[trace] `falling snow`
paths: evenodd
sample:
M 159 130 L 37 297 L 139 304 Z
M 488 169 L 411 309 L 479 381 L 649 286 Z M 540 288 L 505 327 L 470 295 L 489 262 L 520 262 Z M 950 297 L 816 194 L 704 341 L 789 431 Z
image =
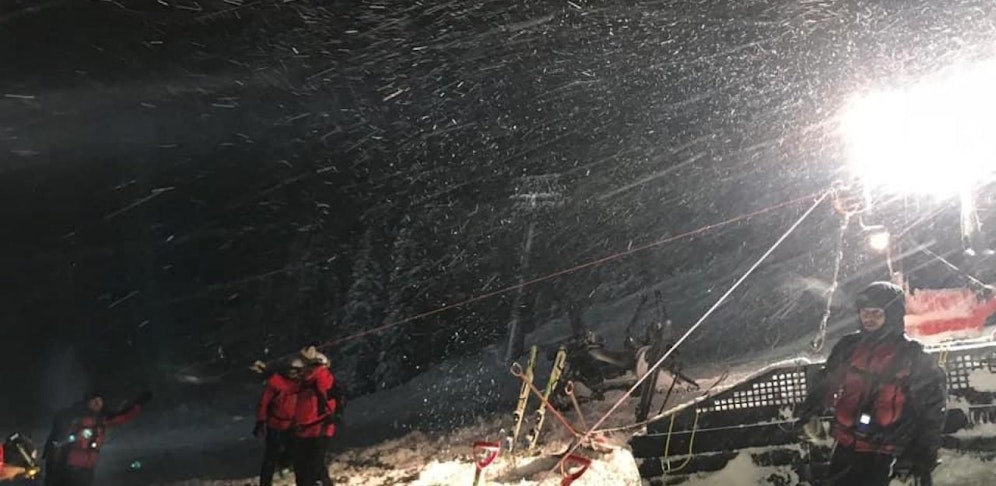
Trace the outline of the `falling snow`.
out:
M 996 56 L 996 5 L 983 0 L 885 2 L 720 0 L 337 2 L 313 0 L 119 0 L 111 2 L 18 2 L 0 10 L 0 153 L 9 154 L 0 169 L 0 207 L 10 208 L 0 274 L 17 276 L 3 317 L 24 329 L 9 346 L 26 350 L 25 367 L 47 371 L 60 344 L 102 353 L 79 353 L 87 368 L 128 380 L 148 380 L 177 394 L 162 414 L 180 413 L 210 387 L 220 396 L 246 397 L 248 363 L 277 358 L 312 340 L 326 344 L 343 378 L 369 393 L 425 387 L 411 413 L 399 404 L 356 429 L 397 437 L 427 425 L 456 430 L 472 419 L 505 413 L 515 385 L 498 358 L 513 307 L 523 310 L 531 341 L 553 348 L 572 333 L 563 318 L 568 309 L 583 308 L 583 322 L 618 348 L 632 313 L 643 323 L 653 316 L 633 310 L 639 295 L 656 289 L 664 295 L 678 330 L 687 330 L 808 205 L 842 175 L 837 112 L 853 94 L 904 83 L 964 63 Z M 805 353 L 831 285 L 836 217 L 830 210 L 815 212 L 682 347 L 682 360 L 719 369 Z M 833 337 L 853 328 L 850 294 L 885 267 L 853 236 L 828 330 Z M 232 409 L 250 410 L 248 398 L 192 420 L 215 421 L 218 448 L 243 446 L 245 426 Z M 957 233 L 957 210 L 942 206 L 935 217 L 916 219 L 911 235 L 938 246 Z M 49 421 L 35 414 L 76 396 L 68 388 L 24 405 L 23 420 Z M 963 276 L 917 261 L 937 286 L 960 287 Z M 462 465 L 456 452 L 437 461 L 427 476 Z M 991 282 L 994 266 L 985 259 L 971 271 Z M 24 377 L 25 385 L 49 381 L 58 371 Z M 155 466 L 149 474 L 180 475 L 183 467 Z

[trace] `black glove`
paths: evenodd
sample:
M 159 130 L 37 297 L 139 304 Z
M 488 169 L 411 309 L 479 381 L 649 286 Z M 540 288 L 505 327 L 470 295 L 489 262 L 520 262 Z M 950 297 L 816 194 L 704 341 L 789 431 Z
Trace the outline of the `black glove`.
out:
M 897 458 L 892 467 L 892 477 L 902 479 L 908 478 L 912 473 L 914 467 L 913 463 L 907 455 L 903 457 Z
M 153 397 L 153 393 L 147 390 L 143 392 L 135 399 L 134 404 L 140 406 L 144 405 L 150 401 Z
M 252 434 L 256 437 L 261 437 L 265 435 L 265 421 L 257 421 L 254 426 Z
M 893 469 L 893 477 L 901 479 L 916 478 L 922 480 L 929 480 L 933 471 L 939 463 L 936 453 L 917 456 L 907 454 L 897 459 Z

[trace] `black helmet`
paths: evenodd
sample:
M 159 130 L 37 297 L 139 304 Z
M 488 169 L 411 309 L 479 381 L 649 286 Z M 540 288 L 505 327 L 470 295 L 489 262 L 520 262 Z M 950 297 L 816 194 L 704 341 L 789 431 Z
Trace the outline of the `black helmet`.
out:
M 3 455 L 2 459 L 3 463 L 27 469 L 37 468 L 38 464 L 38 457 L 37 450 L 29 438 L 18 433 L 14 433 L 6 438 L 3 449 Z
M 885 323 L 882 329 L 888 332 L 904 332 L 905 328 L 904 319 L 906 313 L 905 302 L 905 291 L 900 287 L 890 282 L 881 281 L 870 284 L 857 295 L 855 307 L 859 310 L 863 308 L 879 308 L 885 311 Z

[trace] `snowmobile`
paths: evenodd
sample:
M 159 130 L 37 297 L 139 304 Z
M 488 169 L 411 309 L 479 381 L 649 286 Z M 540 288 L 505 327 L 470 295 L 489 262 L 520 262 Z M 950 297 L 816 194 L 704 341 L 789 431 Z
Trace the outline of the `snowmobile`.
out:
M 658 319 L 646 327 L 641 337 L 632 332 L 633 325 L 647 298 L 642 298 L 627 329 L 627 334 L 621 352 L 606 348 L 602 337 L 590 330 L 576 336 L 566 348 L 567 352 L 563 383 L 581 383 L 593 393 L 587 400 L 602 400 L 606 391 L 628 389 L 646 372 L 650 364 L 655 362 L 675 343 L 671 339 L 673 326 L 658 290 L 656 294 L 659 312 Z M 640 404 L 637 408 L 636 421 L 642 421 L 647 418 L 650 403 L 660 387 L 658 377 L 661 372 L 668 373 L 672 377 L 664 387 L 670 390 L 679 382 L 694 390 L 700 389 L 698 383 L 681 371 L 681 363 L 675 353 L 667 359 L 661 367 L 653 371 L 655 375 L 648 379 L 640 394 Z M 567 398 L 562 385 L 554 394 L 554 403 L 563 409 L 567 404 Z
M 535 450 L 548 408 L 573 433 L 578 432 L 558 414 L 573 407 L 582 421 L 579 404 L 579 397 L 574 394 L 575 384 L 582 384 L 592 393 L 581 400 L 603 400 L 605 391 L 617 389 L 622 390 L 630 388 L 674 343 L 667 340 L 672 326 L 659 292 L 656 292 L 660 313 L 657 321 L 647 326 L 642 336 L 634 336 L 631 330 L 647 297 L 643 297 L 628 327 L 622 352 L 605 348 L 603 338 L 590 329 L 580 332 L 570 341 L 548 351 L 547 356 L 553 365 L 544 390 L 534 383 L 538 346 L 531 347 L 527 364 L 523 367 L 517 363 L 512 366 L 512 374 L 522 381 L 518 399 L 505 435 L 504 448 L 511 453 L 515 451 L 531 394 L 538 400 L 534 424 L 525 437 L 529 450 Z M 664 371 L 672 376 L 667 387 L 669 396 L 678 382 L 684 383 L 687 388 L 698 389 L 696 381 L 681 372 L 677 356 L 671 356 L 662 366 L 651 372 L 652 376 L 641 389 L 636 415 L 637 421 L 644 421 L 648 415 L 651 402 L 658 389 L 658 377 Z M 579 315 L 573 315 L 573 319 L 581 320 Z

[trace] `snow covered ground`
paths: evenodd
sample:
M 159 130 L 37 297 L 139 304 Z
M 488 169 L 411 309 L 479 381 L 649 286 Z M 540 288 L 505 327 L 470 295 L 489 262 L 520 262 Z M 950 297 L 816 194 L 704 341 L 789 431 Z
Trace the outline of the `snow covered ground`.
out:
M 353 448 L 337 453 L 331 466 L 332 475 L 340 485 L 382 485 L 405 484 L 426 486 L 435 485 L 469 484 L 474 474 L 472 443 L 481 440 L 499 440 L 507 409 L 463 426 L 432 431 L 413 430 L 399 437 L 362 447 Z M 556 461 L 548 456 L 566 449 L 570 436 L 553 417 L 548 416 L 541 455 L 520 457 L 515 462 L 508 456 L 501 456 L 485 470 L 486 484 L 515 485 L 559 485 L 560 473 L 553 469 Z M 632 431 L 607 434 L 602 443 L 608 450 L 603 453 L 581 452 L 594 460 L 590 469 L 574 485 L 641 485 L 635 461 L 625 446 Z M 798 485 L 798 477 L 789 469 L 757 466 L 750 459 L 750 449 L 742 453 L 719 472 L 694 476 L 687 484 L 695 486 L 717 485 L 746 486 L 769 484 L 774 476 Z M 991 485 L 991 454 L 976 454 L 942 451 L 942 463 L 935 472 L 935 485 Z M 407 401 L 373 396 L 359 399 L 355 416 L 360 422 L 395 412 Z M 395 396 L 420 397 L 419 389 L 430 393 L 440 391 L 430 385 L 460 366 L 438 368 L 402 388 Z M 584 413 L 589 424 L 609 407 L 622 392 L 612 392 L 605 401 L 583 405 Z M 730 375 L 714 391 L 719 391 L 757 372 L 748 363 L 725 371 Z M 251 476 L 246 478 L 213 481 L 195 480 L 159 484 L 189 485 L 206 484 L 233 486 L 253 483 Z M 627 425 L 632 422 L 633 408 L 631 404 L 625 406 L 605 424 L 609 427 Z M 958 433 L 965 437 L 992 432 L 992 425 Z M 246 452 L 245 460 L 254 466 L 259 453 L 243 442 Z M 690 391 L 674 398 L 673 404 L 698 396 Z M 692 375 L 708 383 L 714 377 L 705 375 L 697 368 Z M 578 422 L 576 415 L 568 411 L 566 418 L 574 423 Z M 284 486 L 293 484 L 290 477 L 275 483 Z M 238 429 L 245 431 L 246 422 Z M 421 416 L 413 409 L 413 416 Z
M 418 485 L 469 484 L 474 473 L 472 444 L 476 441 L 498 441 L 514 406 L 519 384 L 500 361 L 501 349 L 494 345 L 475 355 L 450 360 L 431 369 L 402 386 L 355 399 L 348 406 L 330 471 L 339 485 L 374 485 L 409 484 Z M 231 413 L 232 408 L 199 404 L 171 411 L 152 411 L 139 421 L 112 432 L 99 472 L 103 484 L 139 485 L 254 484 L 262 444 L 250 436 L 255 389 L 227 399 L 243 404 L 244 413 Z M 486 484 L 558 484 L 561 477 L 549 455 L 567 450 L 571 436 L 553 416 L 547 415 L 540 456 L 500 457 L 485 470 Z M 729 387 L 767 365 L 787 359 L 820 357 L 807 355 L 808 339 L 802 338 L 779 347 L 719 363 L 702 363 L 686 371 L 705 388 L 717 383 L 713 393 Z M 636 463 L 625 445 L 637 427 L 602 436 L 603 452 L 581 451 L 595 461 L 576 485 L 640 484 Z M 937 484 L 986 484 L 988 461 L 985 457 L 945 453 L 945 462 L 937 471 Z M 637 300 L 625 297 L 611 306 L 592 309 L 587 316 L 595 329 L 606 332 L 609 347 L 622 340 L 619 331 Z M 718 474 L 696 478 L 692 484 L 763 484 L 772 471 L 760 467 L 745 473 L 750 461 L 743 455 Z M 569 333 L 567 322 L 558 320 L 539 327 L 527 342 L 549 346 Z M 583 413 L 589 426 L 607 410 L 623 392 L 609 392 L 604 401 L 582 404 Z M 608 419 L 602 428 L 623 427 L 634 423 L 634 403 L 627 403 Z M 551 365 L 542 352 L 535 379 L 542 384 Z M 682 390 L 669 401 L 672 406 L 700 396 L 696 391 Z M 576 427 L 580 422 L 573 410 L 565 415 Z M 530 410 L 535 410 L 537 402 L 531 397 Z M 659 400 L 652 405 L 654 412 L 662 405 Z M 289 477 L 275 484 L 292 484 Z M 978 376 L 974 381 L 989 380 L 989 376 Z
M 520 384 L 500 362 L 501 348 L 492 346 L 475 355 L 459 358 L 440 364 L 399 387 L 355 399 L 347 406 L 338 449 L 330 470 L 338 484 L 452 484 L 457 480 L 468 483 L 473 475 L 472 442 L 499 440 L 513 408 Z M 253 484 L 262 445 L 250 436 L 255 395 L 229 397 L 245 403 L 245 414 L 230 414 L 227 408 L 199 405 L 180 410 L 156 411 L 112 433 L 100 467 L 100 476 L 109 484 Z M 613 449 L 599 455 L 578 484 L 640 484 L 635 463 L 625 446 L 631 432 L 619 432 L 603 438 Z M 488 484 L 551 484 L 559 482 L 559 472 L 550 472 L 553 464 L 541 456 L 537 459 L 521 458 L 514 466 L 508 457 L 501 457 L 487 469 Z M 628 318 L 627 307 L 635 304 L 630 298 L 619 301 L 617 309 L 597 309 L 596 329 L 610 333 L 609 346 L 622 341 L 610 331 Z M 541 453 L 550 454 L 567 449 L 571 435 L 549 414 L 545 423 Z M 548 346 L 569 333 L 568 323 L 558 320 L 540 327 L 527 342 Z M 623 392 L 608 392 L 605 400 L 583 405 L 586 421 L 591 425 Z M 604 428 L 633 424 L 634 407 L 628 403 L 605 422 Z M 552 363 L 541 353 L 536 380 L 544 384 Z M 713 366 L 692 371 L 692 377 L 709 377 L 718 374 Z M 531 397 L 528 418 L 522 429 L 527 430 L 538 400 Z M 689 394 L 675 393 L 672 404 L 687 399 Z M 567 414 L 568 421 L 580 423 L 573 413 Z M 587 393 L 580 385 L 579 396 Z M 616 314 L 617 319 L 604 318 Z
M 754 486 L 771 484 L 773 477 L 781 478 L 791 484 L 804 484 L 793 471 L 783 468 L 757 466 L 750 458 L 750 451 L 744 451 L 738 455 L 722 470 L 709 474 L 696 475 L 683 484 L 690 486 Z M 993 484 L 992 475 L 993 468 L 992 455 L 958 453 L 944 450 L 940 454 L 941 463 L 934 472 L 933 478 L 935 486 L 988 486 Z M 893 481 L 893 486 L 902 486 L 901 481 Z
M 449 430 L 428 431 L 414 430 L 399 437 L 370 445 L 348 449 L 336 454 L 330 468 L 337 485 L 383 485 L 408 484 L 425 486 L 436 485 L 470 484 L 475 470 L 472 444 L 477 441 L 498 441 L 502 436 L 502 428 L 507 426 L 506 413 L 499 413 L 468 425 Z M 485 471 L 486 484 L 543 485 L 560 484 L 561 475 L 555 468 L 557 460 L 551 456 L 568 448 L 571 435 L 555 418 L 548 414 L 540 446 L 535 454 L 500 455 Z M 586 448 L 579 453 L 594 459 L 589 469 L 574 485 L 636 485 L 641 484 L 635 461 L 626 447 L 630 432 L 607 433 L 600 441 L 603 450 L 597 454 Z M 152 484 L 193 485 L 197 484 L 242 485 L 254 481 L 251 477 L 206 482 L 200 479 Z M 583 407 L 589 423 L 615 399 L 620 396 L 621 392 L 608 393 L 606 401 Z M 606 423 L 609 427 L 632 423 L 633 407 L 628 405 Z M 375 404 L 387 402 L 364 398 L 358 401 L 357 407 L 365 409 L 359 416 L 377 412 Z M 244 440 L 245 460 L 255 465 L 260 450 Z M 293 485 L 292 476 L 274 483 L 280 485 Z M 568 412 L 565 418 L 578 425 L 576 415 Z M 523 433 L 530 425 L 531 414 L 523 428 Z M 532 400 L 530 410 L 536 406 L 536 400 Z M 246 421 L 239 430 L 245 432 Z M 367 405 L 375 406 L 367 411 Z

